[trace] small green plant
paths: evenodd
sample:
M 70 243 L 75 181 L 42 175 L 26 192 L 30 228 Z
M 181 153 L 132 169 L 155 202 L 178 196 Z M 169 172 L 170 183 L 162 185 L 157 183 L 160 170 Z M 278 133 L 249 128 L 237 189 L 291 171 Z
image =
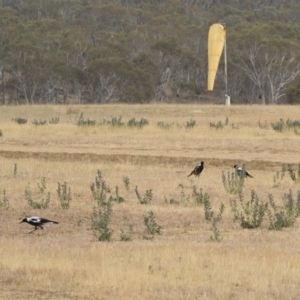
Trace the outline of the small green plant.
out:
M 162 121 L 158 121 L 160 122 L 157 122 L 157 126 L 163 129 L 171 129 L 169 128 L 173 127 L 174 123 L 166 123 Z
M 219 129 L 223 129 L 224 126 L 221 121 L 219 121 L 216 123 L 210 122 L 210 128 L 214 128 L 218 130 Z
M 230 118 L 226 117 L 225 121 L 225 125 L 226 127 L 229 123 L 229 119 Z
M 271 123 L 271 127 L 276 131 L 278 132 L 282 132 L 284 130 L 285 126 L 285 124 L 282 118 L 279 118 L 281 119 L 277 122 Z
M 94 199 L 97 201 L 99 207 L 100 206 L 108 202 L 107 199 L 107 193 L 110 193 L 111 191 L 110 187 L 106 184 L 103 178 L 101 171 L 98 168 L 97 172 L 97 176 L 95 178 L 95 182 L 90 185 L 90 188 Z
M 230 194 L 235 194 L 242 193 L 243 189 L 244 182 L 245 180 L 245 176 L 238 176 L 238 175 L 235 171 L 234 173 L 228 172 L 227 174 L 227 178 L 224 171 L 222 171 L 222 182 L 226 192 Z
M 44 125 L 48 122 L 45 120 L 40 120 L 42 119 L 38 120 L 34 119 L 32 122 L 32 124 L 36 126 Z
M 177 188 L 180 190 L 180 202 L 184 204 L 185 203 L 189 201 L 190 200 L 190 196 L 188 195 L 186 195 L 185 188 L 186 190 L 186 186 L 183 185 L 185 184 L 179 184 Z
M 142 204 L 148 204 L 152 201 L 153 197 L 153 194 L 152 189 L 148 190 L 146 190 L 146 192 L 144 196 L 145 197 L 141 197 L 141 196 L 138 191 L 138 187 L 136 185 L 135 190 L 135 192 L 138 199 L 141 205 Z
M 287 167 L 287 171 L 293 181 L 296 183 L 300 182 L 300 162 L 298 165 L 298 171 L 296 172 L 293 167 L 292 164 L 288 164 Z
M 300 129 L 300 121 L 296 120 L 292 120 L 288 119 L 286 122 L 286 127 L 290 130 L 294 130 L 294 131 L 298 129 Z
M 211 204 L 210 201 L 210 197 L 207 193 L 207 196 L 205 198 L 203 204 L 204 202 L 204 208 L 205 218 L 207 221 L 211 221 L 213 217 L 214 213 L 212 210 Z
M 43 177 L 42 176 L 41 183 L 37 183 L 37 186 L 41 194 L 42 193 L 46 190 L 46 179 L 47 178 Z
M 259 119 L 258 124 L 259 128 L 264 129 L 268 129 L 268 125 L 266 120 L 263 124 Z
M 4 188 L 2 192 L 0 192 L 0 208 L 3 207 L 7 209 L 9 206 L 9 201 L 6 195 L 6 191 Z
M 119 188 L 120 187 L 116 186 L 115 191 L 116 196 L 115 197 L 111 195 L 109 198 L 109 201 L 113 201 L 119 203 L 124 202 L 124 198 L 120 196 L 119 195 Z
M 209 241 L 214 242 L 220 242 L 221 240 L 221 235 L 219 230 L 217 226 L 217 225 L 222 219 L 222 215 L 225 209 L 225 206 L 222 202 L 219 208 L 219 212 L 217 216 L 213 218 L 214 213 L 215 212 L 211 211 L 211 207 L 210 210 L 210 214 L 212 217 L 210 220 L 212 221 L 212 231 L 213 235 L 211 236 L 210 237 Z M 206 205 L 210 207 L 210 206 L 210 202 L 209 205 Z M 205 209 L 205 213 L 206 215 L 206 211 Z M 209 202 L 209 200 L 208 201 L 205 202 Z
M 69 209 L 71 200 L 72 200 L 71 192 L 71 188 L 67 186 L 67 183 L 65 182 L 62 184 L 61 185 L 58 181 L 58 185 L 57 192 L 58 198 L 61 204 L 61 207 L 64 209 Z
M 279 207 L 276 205 L 272 195 L 269 193 L 269 206 L 268 210 L 269 222 L 269 230 L 281 230 L 282 228 L 289 227 L 293 226 L 296 220 L 300 213 L 300 191 L 298 192 L 298 196 L 297 200 L 294 200 L 292 194 L 291 189 L 288 194 L 285 194 L 283 201 L 284 202 L 283 207 Z
M 144 126 L 149 124 L 148 120 L 147 120 L 143 118 L 142 117 L 140 121 L 137 121 L 134 117 L 130 119 L 127 124 L 128 127 L 132 127 L 143 128 Z
M 132 239 L 131 234 L 125 233 L 125 231 L 121 229 L 120 238 L 121 241 L 126 241 L 124 242 L 131 241 Z
M 129 191 L 130 185 L 130 178 L 128 176 L 124 176 L 123 179 L 124 184 L 127 191 Z
M 60 119 L 59 117 L 54 117 L 56 118 L 51 118 L 51 120 L 49 120 L 49 123 L 52 124 L 58 124 Z
M 87 119 L 79 118 L 78 122 L 77 120 L 77 125 L 80 126 L 94 126 L 96 125 L 96 121 L 94 120 L 90 120 L 88 117 Z
M 23 118 L 16 118 L 12 120 L 18 124 L 26 124 L 27 123 L 27 119 Z
M 17 163 L 15 163 L 14 166 L 14 171 L 13 174 L 14 172 L 14 177 L 18 176 L 17 175 Z
M 103 123 L 102 121 L 101 125 L 109 125 L 113 127 L 121 127 L 125 125 L 123 121 L 122 123 L 122 116 L 118 117 L 119 118 L 115 117 L 112 117 L 111 120 L 109 120 L 103 119 Z
M 98 241 L 110 241 L 113 232 L 111 228 L 109 227 L 113 211 L 111 202 L 103 204 L 100 206 L 94 207 L 92 216 L 91 221 L 92 222 L 91 226 L 94 233 Z
M 276 171 L 275 175 L 273 177 L 273 187 L 279 187 L 279 186 L 281 183 L 284 177 L 286 171 L 286 167 L 287 166 L 283 165 L 281 171 Z
M 168 199 L 165 195 L 164 200 L 165 198 L 165 203 L 170 204 L 179 205 L 179 201 L 175 200 L 177 199 L 172 198 Z
M 192 187 L 193 193 L 192 191 L 192 196 L 196 201 L 197 204 L 201 204 L 205 203 L 206 199 L 209 199 L 209 195 L 207 193 L 203 193 L 202 189 L 202 187 L 198 193 L 197 189 L 195 185 Z
M 185 127 L 187 129 L 188 129 L 192 128 L 196 126 L 196 121 L 192 119 L 189 120 L 191 121 L 187 121 Z
M 0 137 L 4 136 L 3 135 L 1 128 L 0 131 Z
M 230 198 L 230 203 L 231 209 L 234 215 L 234 221 L 239 222 L 242 228 L 246 228 L 251 229 L 259 227 L 263 221 L 266 212 L 268 207 L 268 203 L 263 203 L 259 198 L 255 191 L 251 189 L 251 199 L 245 203 L 244 199 L 243 194 L 239 193 L 239 208 L 236 200 Z
M 153 211 L 148 212 L 148 216 L 144 217 L 144 223 L 146 227 L 145 234 L 143 237 L 145 239 L 153 239 L 155 234 L 161 234 L 161 230 L 162 228 L 161 226 L 157 224 Z
M 37 209 L 46 209 L 49 207 L 50 201 L 50 192 L 48 192 L 47 196 L 40 201 L 34 201 L 32 198 L 32 194 L 29 183 L 25 189 L 25 199 L 32 208 Z

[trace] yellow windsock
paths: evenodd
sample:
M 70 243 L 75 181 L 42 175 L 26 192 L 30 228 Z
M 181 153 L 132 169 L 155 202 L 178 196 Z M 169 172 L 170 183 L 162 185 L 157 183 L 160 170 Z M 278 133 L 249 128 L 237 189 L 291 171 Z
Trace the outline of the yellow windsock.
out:
M 214 86 L 214 83 L 220 59 L 224 46 L 226 34 L 226 30 L 224 26 L 220 24 L 217 23 L 210 26 L 208 37 L 208 84 L 207 89 L 208 91 L 212 91 Z

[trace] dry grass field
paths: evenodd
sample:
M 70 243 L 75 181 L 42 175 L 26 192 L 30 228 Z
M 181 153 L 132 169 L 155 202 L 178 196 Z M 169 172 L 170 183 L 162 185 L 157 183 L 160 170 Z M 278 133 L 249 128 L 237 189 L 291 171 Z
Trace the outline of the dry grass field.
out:
M 237 195 L 227 194 L 222 182 L 222 173 L 234 172 L 233 164 L 244 165 L 253 177 L 245 180 L 243 192 L 245 200 L 250 200 L 251 190 L 255 190 L 261 201 L 268 202 L 268 195 L 272 194 L 276 203 L 282 205 L 284 195 L 291 191 L 296 200 L 300 185 L 286 174 L 279 186 L 274 187 L 274 177 L 284 164 L 292 164 L 297 171 L 300 160 L 300 136 L 292 130 L 275 131 L 270 124 L 275 122 L 300 119 L 300 106 L 242 106 L 160 105 L 53 106 L 28 106 L 0 107 L 0 205 L 0 299 L 281 299 L 300 299 L 300 235 L 299 220 L 292 226 L 279 231 L 269 230 L 269 222 L 267 214 L 261 226 L 255 229 L 243 229 L 238 222 L 234 222 L 230 199 L 238 199 Z M 97 170 L 101 171 L 106 184 L 110 186 L 113 195 L 116 185 L 125 202 L 113 204 L 113 211 L 109 227 L 113 232 L 110 241 L 98 241 L 91 227 L 91 217 L 96 203 L 89 188 L 97 175 Z M 217 214 L 222 202 L 225 206 L 222 220 L 217 223 L 220 234 L 220 242 L 213 242 L 212 222 L 205 219 L 204 206 L 196 202 L 192 194 L 193 186 L 209 195 L 212 209 Z M 30 186 L 34 200 L 42 200 L 39 190 L 43 177 L 46 181 L 46 191 L 51 194 L 49 209 L 34 209 L 25 200 L 25 188 Z M 54 220 L 60 223 L 28 234 L 33 228 L 26 223 L 18 224 L 25 217 L 35 215 Z M 146 240 L 144 218 L 153 211 L 157 223 L 162 227 L 161 234 L 156 234 L 152 240 Z M 62 209 L 57 194 L 58 183 L 66 183 L 71 190 L 72 198 L 69 209 Z M 140 204 L 135 193 L 135 186 L 142 196 L 148 189 L 153 191 L 152 201 L 147 205 Z M 136 120 L 147 119 L 150 123 L 143 128 L 127 127 L 127 122 L 134 116 Z M 199 178 L 187 176 L 202 159 L 206 167 Z M 98 125 L 121 116 L 125 126 Z M 80 126 L 76 123 L 80 120 L 96 120 L 96 126 Z M 33 125 L 33 121 L 48 120 L 46 125 Z M 14 122 L 18 118 L 28 119 L 26 125 Z M 222 122 L 223 128 L 217 129 L 209 125 Z M 123 179 L 129 177 L 130 185 L 127 191 Z M 126 242 L 121 240 L 122 233 L 132 239 Z M 58 117 L 58 124 L 49 124 L 49 120 Z M 187 128 L 192 119 L 196 122 L 195 127 Z M 157 123 L 164 122 L 165 129 Z

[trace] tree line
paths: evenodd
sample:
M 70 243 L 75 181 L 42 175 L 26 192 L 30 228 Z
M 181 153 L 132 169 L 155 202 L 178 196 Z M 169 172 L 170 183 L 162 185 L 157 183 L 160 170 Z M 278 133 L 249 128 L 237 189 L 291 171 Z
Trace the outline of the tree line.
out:
M 213 92 L 206 92 L 207 76 L 207 38 L 209 26 L 217 22 L 226 24 L 227 34 L 228 91 L 233 103 L 258 103 L 265 104 L 300 103 L 300 2 L 295 0 L 286 1 L 232 0 L 223 1 L 213 0 L 109 0 L 0 0 L 0 104 L 36 104 L 49 103 L 53 104 L 74 103 L 144 103 L 152 101 L 165 102 L 223 102 L 224 90 L 224 64 L 222 59 Z

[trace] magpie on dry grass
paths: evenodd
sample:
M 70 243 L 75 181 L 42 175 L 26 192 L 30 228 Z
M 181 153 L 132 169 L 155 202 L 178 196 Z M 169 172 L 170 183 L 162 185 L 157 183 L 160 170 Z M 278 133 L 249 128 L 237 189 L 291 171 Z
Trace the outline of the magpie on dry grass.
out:
M 36 227 L 35 228 L 35 229 L 28 233 L 31 233 L 38 229 L 38 227 L 42 229 L 43 231 L 43 227 L 44 225 L 53 224 L 58 224 L 58 222 L 49 220 L 44 218 L 36 217 L 38 216 L 34 216 L 32 217 L 28 217 L 23 219 L 20 223 L 22 223 L 24 222 L 29 224 Z
M 249 174 L 246 170 L 241 167 L 237 166 L 239 165 L 234 165 L 235 170 L 236 168 L 237 175 L 241 177 L 244 174 L 245 177 L 248 177 L 253 178 L 253 176 Z
M 194 170 L 190 173 L 191 174 L 186 177 L 188 177 L 192 175 L 199 176 L 203 170 L 204 168 L 204 163 L 202 160 L 201 163 L 194 168 Z

